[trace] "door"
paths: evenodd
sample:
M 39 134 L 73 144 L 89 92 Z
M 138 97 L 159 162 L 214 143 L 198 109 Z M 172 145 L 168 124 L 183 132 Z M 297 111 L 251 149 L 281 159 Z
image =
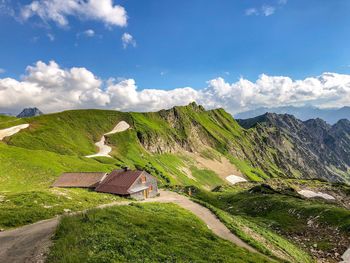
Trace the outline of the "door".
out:
M 145 199 L 149 197 L 149 190 L 147 189 L 143 191 L 143 194 Z

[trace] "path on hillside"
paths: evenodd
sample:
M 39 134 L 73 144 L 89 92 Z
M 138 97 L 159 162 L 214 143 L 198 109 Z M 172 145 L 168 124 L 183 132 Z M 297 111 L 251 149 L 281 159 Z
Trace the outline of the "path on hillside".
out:
M 99 150 L 97 154 L 90 155 L 86 156 L 87 158 L 100 157 L 112 157 L 108 154 L 112 151 L 112 148 L 105 143 L 105 136 L 117 133 L 122 132 L 130 128 L 130 125 L 124 121 L 120 121 L 114 128 L 113 130 L 109 132 L 104 134 L 99 141 L 95 143 Z
M 36 223 L 11 230 L 0 232 L 0 263 L 34 263 L 44 262 L 45 255 L 49 249 L 51 243 L 51 239 L 59 222 L 60 217 L 56 217 L 51 219 L 41 221 Z M 255 249 L 250 246 L 230 232 L 228 228 L 208 209 L 190 200 L 186 197 L 173 192 L 165 191 L 160 190 L 160 197 L 139 201 L 142 203 L 156 202 L 167 203 L 174 203 L 190 211 L 197 216 L 218 236 L 248 250 L 255 253 L 259 253 Z M 119 205 L 128 205 L 134 201 L 121 201 L 99 206 L 98 208 L 102 208 Z M 71 213 L 73 214 L 77 214 L 82 212 Z

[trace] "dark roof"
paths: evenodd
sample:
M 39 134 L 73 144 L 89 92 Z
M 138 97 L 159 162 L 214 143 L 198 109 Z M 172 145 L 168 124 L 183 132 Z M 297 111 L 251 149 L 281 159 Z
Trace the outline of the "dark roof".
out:
M 139 177 L 143 172 L 144 171 L 134 170 L 126 170 L 128 171 L 122 170 L 114 170 L 107 176 L 95 190 L 98 192 L 102 192 L 109 193 L 124 195 L 129 194 L 129 189 L 132 185 Z
M 104 178 L 106 174 L 107 173 L 101 172 L 86 172 L 84 173 L 80 172 L 78 173 L 64 173 L 54 182 L 52 186 L 55 187 L 74 187 L 89 188 L 93 188 L 97 186 Z

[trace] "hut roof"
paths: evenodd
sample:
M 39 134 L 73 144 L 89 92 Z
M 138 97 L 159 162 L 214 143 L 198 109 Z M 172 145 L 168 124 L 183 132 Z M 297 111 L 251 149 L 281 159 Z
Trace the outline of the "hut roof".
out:
M 117 194 L 123 195 L 130 194 L 129 189 L 132 185 L 139 177 L 143 172 L 144 171 L 134 170 L 113 170 L 103 181 L 103 182 L 96 187 L 96 192 L 101 192 Z
M 103 172 L 78 172 L 76 173 L 64 173 L 54 182 L 52 186 L 55 187 L 70 187 L 89 188 L 94 188 L 99 185 L 100 182 L 103 181 L 107 174 Z

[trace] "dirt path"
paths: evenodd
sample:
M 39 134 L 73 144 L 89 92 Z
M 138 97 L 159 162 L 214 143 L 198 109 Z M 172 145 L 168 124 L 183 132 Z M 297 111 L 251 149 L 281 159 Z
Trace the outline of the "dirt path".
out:
M 51 242 L 51 238 L 59 222 L 59 216 L 51 219 L 42 221 L 29 225 L 12 230 L 5 231 L 0 233 L 0 263 L 33 263 L 44 262 L 45 255 L 49 249 Z M 151 202 L 174 203 L 190 211 L 197 216 L 218 236 L 248 250 L 255 253 L 259 253 L 256 250 L 241 240 L 236 236 L 230 232 L 228 228 L 212 213 L 206 208 L 194 202 L 183 196 L 173 192 L 165 191 L 160 191 L 160 197 L 141 201 L 141 203 Z M 131 203 L 131 201 L 126 201 L 122 202 L 115 202 L 110 204 L 98 206 L 102 208 L 118 205 L 127 205 Z M 82 212 L 72 213 L 73 214 L 77 214 Z
M 190 211 L 202 220 L 208 227 L 210 229 L 218 236 L 233 243 L 250 251 L 250 252 L 259 253 L 255 249 L 246 243 L 230 232 L 230 231 L 212 212 L 208 209 L 190 200 L 186 197 L 173 192 L 165 191 L 160 191 L 160 197 L 155 201 L 160 202 L 169 202 L 174 203 Z M 153 201 L 152 199 L 148 199 L 142 202 Z

